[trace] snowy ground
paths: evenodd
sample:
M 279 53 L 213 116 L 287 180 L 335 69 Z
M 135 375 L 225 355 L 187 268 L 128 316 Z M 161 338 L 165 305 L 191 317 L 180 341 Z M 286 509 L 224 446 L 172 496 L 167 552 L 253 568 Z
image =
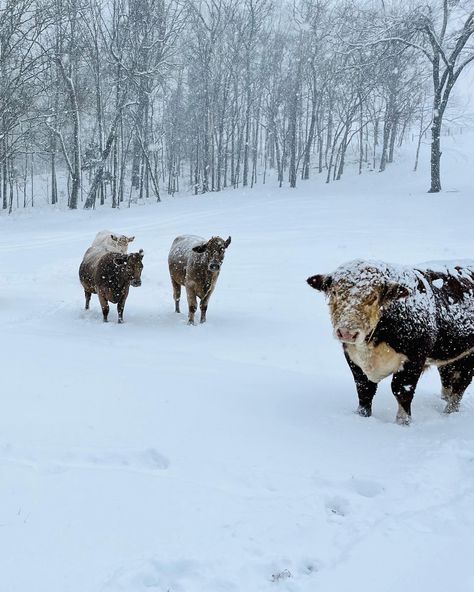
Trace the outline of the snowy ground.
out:
M 428 196 L 426 170 L 412 174 L 412 154 L 385 174 L 350 175 L 332 186 L 315 180 L 294 190 L 269 187 L 197 197 L 178 197 L 158 205 L 91 212 L 38 211 L 0 218 L 2 373 L 0 427 L 0 588 L 6 592 L 328 592 L 473 591 L 474 579 L 471 563 L 474 550 L 474 386 L 468 390 L 460 414 L 443 416 L 436 370 L 425 373 L 415 394 L 413 424 L 407 429 L 394 424 L 396 405 L 385 380 L 375 400 L 373 418 L 363 419 L 353 413 L 357 402 L 352 378 L 331 330 L 324 298 L 306 285 L 305 278 L 358 256 L 408 263 L 426 260 L 474 257 L 472 172 L 474 137 L 464 136 L 444 140 L 445 193 Z M 145 250 L 143 287 L 132 289 L 125 310 L 125 325 L 103 324 L 97 298 L 86 314 L 76 272 L 82 255 L 97 231 L 105 228 L 137 236 L 134 246 Z M 188 327 L 185 315 L 175 315 L 165 257 L 172 240 L 178 233 L 233 236 L 205 326 Z

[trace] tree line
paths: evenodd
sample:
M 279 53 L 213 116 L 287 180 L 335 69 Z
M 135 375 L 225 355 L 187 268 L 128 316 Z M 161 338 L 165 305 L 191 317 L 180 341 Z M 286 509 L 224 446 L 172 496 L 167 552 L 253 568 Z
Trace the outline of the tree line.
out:
M 46 200 L 53 205 L 60 202 L 62 185 L 70 209 L 108 204 L 113 207 L 145 199 L 160 200 L 163 192 L 191 191 L 197 194 L 266 182 L 268 174 L 291 187 L 315 174 L 324 175 L 326 183 L 342 178 L 348 161 L 356 162 L 360 174 L 365 169 L 384 171 L 393 161 L 396 149 L 417 129 L 419 147 L 424 132 L 431 130 L 431 192 L 441 191 L 441 129 L 455 83 L 474 58 L 474 13 L 471 0 L 442 0 L 402 2 L 395 0 L 290 0 L 276 4 L 269 0 L 1 0 L 0 11 L 0 204 L 7 211 L 36 204 L 39 172 L 48 179 Z

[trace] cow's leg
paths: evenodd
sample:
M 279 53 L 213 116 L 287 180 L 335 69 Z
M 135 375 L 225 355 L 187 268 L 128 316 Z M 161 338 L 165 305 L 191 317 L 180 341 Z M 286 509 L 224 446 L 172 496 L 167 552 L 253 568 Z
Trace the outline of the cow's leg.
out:
M 413 361 L 408 359 L 404 364 L 401 369 L 393 375 L 391 386 L 392 391 L 398 402 L 398 411 L 396 417 L 396 422 L 401 425 L 408 425 L 411 420 L 411 405 L 417 384 L 423 370 L 425 363 L 425 359 Z
M 189 286 L 186 286 L 189 313 L 188 318 L 188 325 L 194 325 L 194 319 L 195 313 L 197 309 L 197 299 L 195 289 Z
M 108 322 L 109 306 L 108 301 L 101 291 L 98 291 L 98 296 L 102 310 L 103 314 L 103 318 L 104 322 Z
M 171 278 L 173 289 L 173 296 L 175 303 L 175 311 L 176 313 L 180 313 L 180 305 L 179 307 L 181 292 L 181 285 L 178 283 L 172 278 Z
M 92 293 L 87 291 L 88 290 L 84 290 L 85 296 L 85 309 L 87 310 L 89 309 L 91 297 Z
M 444 412 L 449 413 L 459 411 L 459 406 L 464 393 L 472 380 L 474 371 L 474 355 L 470 355 L 445 366 L 438 368 L 442 384 L 442 395 L 447 403 Z
M 206 316 L 208 305 L 210 298 L 212 292 L 210 292 L 201 300 L 200 305 L 201 315 L 200 322 L 205 324 L 206 320 Z
M 123 323 L 123 315 L 125 303 L 128 295 L 129 289 L 125 289 L 123 293 L 121 295 L 117 304 L 118 319 L 118 323 Z
M 441 397 L 443 400 L 448 402 L 450 400 L 452 393 L 452 388 L 453 376 L 456 371 L 457 373 L 456 364 L 452 363 L 438 368 L 438 371 L 440 376 L 442 388 L 441 393 Z
M 359 405 L 357 411 L 358 414 L 364 417 L 370 417 L 372 413 L 372 401 L 375 395 L 378 385 L 368 379 L 359 366 L 353 363 L 348 354 L 344 351 L 345 358 L 351 370 L 355 382 L 359 400 Z

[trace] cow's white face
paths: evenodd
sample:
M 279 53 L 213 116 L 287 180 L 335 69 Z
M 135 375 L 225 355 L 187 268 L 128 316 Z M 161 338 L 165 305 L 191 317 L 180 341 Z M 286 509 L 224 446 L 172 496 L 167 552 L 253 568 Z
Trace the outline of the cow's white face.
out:
M 406 298 L 409 294 L 408 290 L 399 284 L 387 282 L 387 278 L 375 267 L 357 261 L 357 265 L 348 264 L 337 269 L 335 273 L 330 275 L 318 275 L 308 278 L 308 283 L 314 288 L 325 293 L 328 297 L 331 319 L 334 330 L 334 336 L 341 342 L 353 344 L 361 344 L 372 335 L 381 317 L 384 305 L 398 298 Z
M 128 237 L 124 235 L 117 235 L 111 234 L 110 237 L 119 252 L 126 253 L 128 249 L 128 245 L 133 241 L 135 237 L 134 236 Z
M 380 301 L 381 287 L 376 285 L 359 287 L 356 281 L 341 280 L 333 282 L 328 291 L 330 313 L 335 337 L 342 342 L 351 343 L 362 343 L 375 329 L 381 317 L 381 305 Z

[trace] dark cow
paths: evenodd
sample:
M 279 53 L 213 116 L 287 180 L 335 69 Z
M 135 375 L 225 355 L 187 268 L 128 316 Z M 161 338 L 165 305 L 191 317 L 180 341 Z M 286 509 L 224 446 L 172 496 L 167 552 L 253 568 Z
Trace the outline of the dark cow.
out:
M 109 307 L 108 302 L 117 303 L 118 322 L 123 324 L 123 313 L 125 304 L 129 291 L 130 285 L 137 287 L 141 285 L 141 275 L 143 267 L 142 261 L 144 254 L 142 249 L 138 253 L 122 254 L 111 252 L 106 252 L 95 263 L 85 258 L 79 267 L 79 277 L 85 293 L 85 308 L 89 309 L 91 294 L 97 294 L 102 308 L 104 323 L 108 320 Z
M 197 297 L 200 297 L 201 323 L 205 322 L 209 299 L 215 287 L 225 255 L 225 251 L 232 241 L 230 236 L 225 240 L 219 237 L 213 237 L 207 241 L 202 237 L 190 235 L 179 236 L 173 241 L 168 258 L 169 268 L 173 289 L 176 313 L 180 312 L 179 304 L 182 285 L 186 288 L 189 311 L 188 324 L 194 325 L 194 316 L 197 309 Z
M 333 274 L 311 276 L 307 281 L 309 285 L 327 295 L 335 337 L 342 343 L 345 356 L 354 377 L 359 399 L 358 414 L 367 417 L 371 415 L 373 398 L 378 384 L 383 378 L 392 375 L 392 391 L 398 402 L 397 423 L 408 424 L 411 418 L 411 404 L 419 377 L 427 366 L 434 365 L 438 367 L 442 385 L 442 397 L 447 401 L 445 413 L 458 412 L 461 399 L 472 378 L 474 369 L 474 260 L 463 263 L 444 262 L 421 265 L 415 268 L 399 267 L 381 262 L 363 261 L 357 260 L 340 266 Z

